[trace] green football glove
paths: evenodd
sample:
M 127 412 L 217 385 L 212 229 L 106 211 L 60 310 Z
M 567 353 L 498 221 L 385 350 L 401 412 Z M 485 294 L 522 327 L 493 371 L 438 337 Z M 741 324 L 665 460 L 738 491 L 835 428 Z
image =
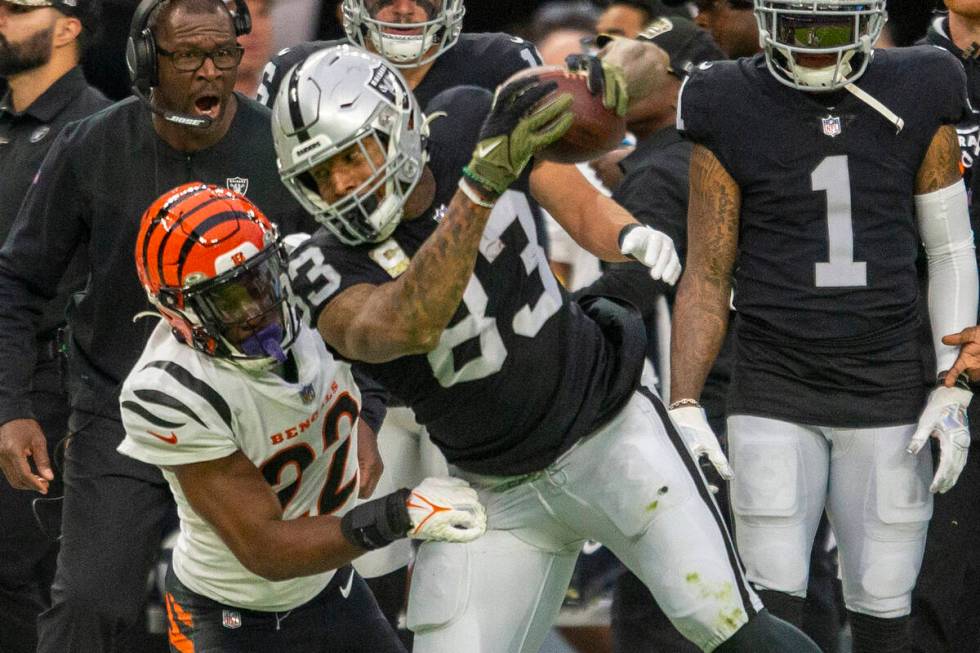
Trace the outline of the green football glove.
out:
M 463 171 L 466 177 L 480 185 L 491 195 L 499 196 L 517 179 L 534 154 L 561 137 L 572 125 L 573 117 L 569 110 L 574 99 L 567 92 L 540 106 L 536 106 L 539 101 L 557 88 L 556 82 L 541 83 L 539 78 L 532 76 L 514 81 L 498 89 L 492 107 L 481 128 L 478 143 L 471 159 Z
M 613 111 L 619 116 L 626 116 L 629 100 L 624 71 L 618 66 L 592 55 L 578 54 L 572 54 L 565 58 L 566 67 L 573 72 L 585 72 L 588 76 L 588 88 L 593 95 L 603 94 L 603 106 Z

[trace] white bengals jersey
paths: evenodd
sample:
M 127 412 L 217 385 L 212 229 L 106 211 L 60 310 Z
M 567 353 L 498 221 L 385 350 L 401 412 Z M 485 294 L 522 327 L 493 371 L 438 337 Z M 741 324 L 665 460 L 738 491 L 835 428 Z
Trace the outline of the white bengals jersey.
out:
M 254 463 L 278 495 L 286 520 L 324 514 L 341 515 L 355 504 L 359 480 L 354 426 L 359 410 L 360 395 L 350 373 L 350 366 L 331 357 L 317 333 L 303 325 L 291 350 L 298 366 L 298 383 L 292 383 L 270 372 L 248 373 L 226 361 L 206 356 L 177 341 L 162 320 L 123 385 L 120 402 L 126 436 L 118 450 L 126 455 L 160 466 L 176 500 L 180 519 L 180 535 L 173 554 L 173 569 L 180 581 L 191 590 L 224 604 L 259 611 L 286 611 L 311 600 L 327 585 L 334 571 L 274 583 L 252 573 L 241 564 L 210 524 L 192 509 L 170 467 L 222 458 L 240 450 Z

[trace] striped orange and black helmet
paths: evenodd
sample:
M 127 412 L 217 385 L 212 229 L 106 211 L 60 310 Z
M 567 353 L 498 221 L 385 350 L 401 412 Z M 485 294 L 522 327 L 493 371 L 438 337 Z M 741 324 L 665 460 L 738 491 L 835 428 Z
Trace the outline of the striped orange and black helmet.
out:
M 233 359 L 239 362 L 255 361 L 259 366 L 283 359 L 296 334 L 296 318 L 292 311 L 284 251 L 276 228 L 256 206 L 243 196 L 226 188 L 195 182 L 174 188 L 157 199 L 143 215 L 135 250 L 138 276 L 151 302 L 169 323 L 179 340 L 208 355 Z

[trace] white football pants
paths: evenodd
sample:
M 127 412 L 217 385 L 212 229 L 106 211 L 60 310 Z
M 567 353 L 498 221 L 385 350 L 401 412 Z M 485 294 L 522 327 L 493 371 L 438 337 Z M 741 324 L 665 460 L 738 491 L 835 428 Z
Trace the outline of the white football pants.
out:
M 821 515 L 825 509 L 837 540 L 845 604 L 849 610 L 883 618 L 899 617 L 910 613 L 912 590 L 921 564 L 928 523 L 932 513 L 931 479 L 932 463 L 928 446 L 915 457 L 905 451 L 916 425 L 875 428 L 848 429 L 805 426 L 761 417 L 738 415 L 728 417 L 729 454 L 735 474 L 731 494 L 737 544 L 751 582 L 757 587 L 805 597 L 811 549 Z
M 659 401 L 638 391 L 614 420 L 581 441 L 542 472 L 516 477 L 484 476 L 453 470 L 477 489 L 488 513 L 488 533 L 470 544 L 422 543 L 414 569 L 408 608 L 408 627 L 415 632 L 415 653 L 536 653 L 556 617 L 584 539 L 601 541 L 650 588 L 660 606 L 680 632 L 706 651 L 711 651 L 741 627 L 762 605 L 742 574 L 732 543 L 699 469 L 672 427 L 665 428 L 666 411 Z
M 384 465 L 384 470 L 372 498 L 382 497 L 401 488 L 412 488 L 429 476 L 449 476 L 448 465 L 443 455 L 431 441 L 425 428 L 417 423 L 411 410 L 404 406 L 390 408 L 377 435 L 379 451 Z M 352 564 L 363 578 L 375 578 L 392 572 L 409 564 L 412 558 L 412 547 L 410 539 L 401 539 L 383 548 L 367 553 L 354 560 Z

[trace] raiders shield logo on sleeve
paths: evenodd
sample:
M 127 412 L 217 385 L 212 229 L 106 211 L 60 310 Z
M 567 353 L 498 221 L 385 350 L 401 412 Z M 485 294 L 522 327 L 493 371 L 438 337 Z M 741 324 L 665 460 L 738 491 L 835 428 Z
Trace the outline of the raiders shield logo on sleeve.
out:
M 226 187 L 242 195 L 246 195 L 249 184 L 248 178 L 234 177 L 226 179 Z

